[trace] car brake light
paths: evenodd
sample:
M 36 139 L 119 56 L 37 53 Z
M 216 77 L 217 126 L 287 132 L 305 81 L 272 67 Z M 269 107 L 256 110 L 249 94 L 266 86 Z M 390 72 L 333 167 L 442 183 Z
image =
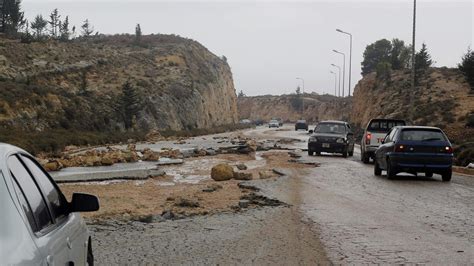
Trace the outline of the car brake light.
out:
M 404 152 L 405 150 L 405 149 L 404 145 L 395 145 L 395 152 Z
M 370 132 L 367 132 L 366 137 L 366 145 L 370 145 L 370 143 L 372 136 Z
M 448 146 L 447 145 L 444 149 L 446 153 L 451 154 L 453 153 L 453 151 L 452 147 Z

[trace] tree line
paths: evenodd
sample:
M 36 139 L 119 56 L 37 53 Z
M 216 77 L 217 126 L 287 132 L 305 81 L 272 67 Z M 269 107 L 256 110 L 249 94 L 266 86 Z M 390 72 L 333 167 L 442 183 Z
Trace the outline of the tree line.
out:
M 13 38 L 21 38 L 23 42 L 39 41 L 49 39 L 53 39 L 61 41 L 66 41 L 78 37 L 77 34 L 81 37 L 88 37 L 94 34 L 98 34 L 88 19 L 85 20 L 81 26 L 81 30 L 78 34 L 75 26 L 71 26 L 69 20 L 69 16 L 65 16 L 63 20 L 57 8 L 50 13 L 49 17 L 45 18 L 40 14 L 36 16 L 31 22 L 24 18 L 24 13 L 21 9 L 21 0 L 2 0 L 0 3 L 0 33 L 3 33 L 5 36 Z
M 367 45 L 363 54 L 363 60 L 361 64 L 362 71 L 361 73 L 363 76 L 373 72 L 376 73 L 377 78 L 385 80 L 389 79 L 391 74 L 392 70 L 410 70 L 412 64 L 411 45 L 406 45 L 403 40 L 395 39 L 391 41 L 386 39 L 378 40 L 371 44 Z M 420 78 L 424 75 L 427 69 L 435 63 L 432 59 L 426 44 L 423 42 L 421 49 L 415 53 L 415 82 L 418 82 Z M 462 57 L 461 62 L 458 66 L 459 70 L 463 73 L 471 87 L 474 91 L 474 52 L 468 48 L 467 53 Z

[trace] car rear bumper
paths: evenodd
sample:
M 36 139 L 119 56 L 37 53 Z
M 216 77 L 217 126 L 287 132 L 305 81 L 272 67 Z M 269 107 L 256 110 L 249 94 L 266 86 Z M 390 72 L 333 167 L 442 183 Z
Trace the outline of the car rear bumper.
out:
M 434 154 L 426 153 L 420 154 L 400 153 L 389 155 L 390 159 L 391 166 L 400 171 L 432 172 L 443 172 L 452 168 L 453 160 L 453 156 L 450 154 Z
M 308 144 L 308 149 L 309 151 L 318 152 L 338 153 L 343 153 L 348 151 L 348 144 L 342 143 L 328 143 L 330 147 L 323 147 L 323 143 L 319 142 L 311 142 L 309 143 Z

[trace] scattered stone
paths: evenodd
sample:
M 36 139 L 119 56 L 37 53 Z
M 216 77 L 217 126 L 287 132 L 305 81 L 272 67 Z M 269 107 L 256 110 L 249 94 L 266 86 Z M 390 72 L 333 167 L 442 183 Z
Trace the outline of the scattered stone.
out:
M 272 199 L 255 193 L 250 193 L 241 197 L 241 200 L 248 200 L 250 204 L 252 204 L 262 206 L 275 206 L 288 205 L 276 199 Z
M 146 140 L 150 142 L 156 142 L 162 139 L 163 138 L 158 130 L 154 129 L 155 130 L 151 130 L 145 137 Z
M 166 165 L 172 165 L 183 164 L 184 162 L 184 160 L 182 159 L 173 159 L 165 158 L 161 158 L 157 161 L 157 165 L 159 166 Z
M 240 200 L 238 204 L 240 208 L 248 208 L 248 207 L 250 203 L 250 201 L 248 200 Z
M 248 182 L 241 182 L 238 184 L 239 188 L 244 189 L 255 191 L 260 191 L 260 189 L 253 185 Z
M 240 172 L 234 172 L 234 174 L 233 178 L 237 180 L 252 180 L 253 178 L 253 177 L 252 173 Z
M 174 219 L 177 216 L 170 210 L 167 210 L 163 211 L 163 212 L 161 216 L 163 217 L 161 218 L 164 218 L 166 220 Z
M 44 167 L 46 171 L 58 171 L 62 169 L 63 167 L 63 166 L 59 161 L 55 160 L 53 161 L 51 161 L 45 164 Z
M 465 167 L 467 168 L 474 169 L 474 163 L 470 163 Z
M 207 148 L 206 153 L 208 156 L 213 156 L 217 155 L 217 152 L 213 149 L 208 149 Z
M 234 172 L 232 166 L 229 166 L 231 165 L 224 163 L 222 163 L 212 167 L 211 172 L 211 178 L 216 181 L 224 181 L 232 179 L 234 175 Z
M 267 179 L 273 177 L 273 176 L 272 172 L 266 171 L 259 171 L 259 175 L 260 179 Z
M 247 170 L 248 169 L 246 165 L 242 163 L 236 165 L 237 169 L 242 170 Z
M 189 199 L 180 197 L 175 200 L 175 204 L 173 205 L 180 207 L 184 207 L 195 208 L 200 206 L 199 202 L 198 201 L 194 199 Z
M 108 157 L 103 157 L 101 160 L 101 165 L 106 166 L 110 166 L 114 164 L 114 160 L 112 158 Z
M 143 151 L 143 158 L 141 158 L 145 161 L 158 161 L 160 158 L 159 153 L 155 152 L 150 149 L 147 149 Z
M 209 185 L 201 191 L 206 192 L 212 192 L 216 191 L 223 188 L 222 187 L 222 186 L 218 184 L 211 184 Z
M 272 171 L 276 174 L 282 176 L 288 175 L 286 171 L 282 169 L 277 168 L 273 168 Z
M 64 148 L 64 152 L 69 152 L 75 150 L 79 149 L 78 148 L 77 146 L 73 145 L 69 145 Z
M 294 151 L 289 151 L 288 153 L 290 157 L 294 158 L 298 158 L 302 157 L 301 153 L 303 152 L 300 150 L 296 150 Z
M 153 215 L 144 215 L 146 216 L 142 216 L 138 217 L 137 221 L 144 223 L 152 223 L 154 219 L 153 220 Z

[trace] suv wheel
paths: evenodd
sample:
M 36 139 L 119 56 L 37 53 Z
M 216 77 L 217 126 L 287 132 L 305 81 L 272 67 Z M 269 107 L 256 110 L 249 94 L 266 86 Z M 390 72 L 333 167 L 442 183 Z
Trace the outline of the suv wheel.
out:
M 346 151 L 345 150 L 342 154 L 343 157 L 346 158 L 348 157 L 348 152 Z
M 374 175 L 377 176 L 381 176 L 382 172 L 382 171 L 377 162 L 376 160 L 374 163 Z
M 308 155 L 311 156 L 315 153 L 311 150 L 309 149 L 308 149 Z
M 92 248 L 91 238 L 89 237 L 87 253 L 87 265 L 92 266 L 94 265 L 94 258 Z
M 447 171 L 442 174 L 442 181 L 445 182 L 449 182 L 451 180 L 452 176 L 452 171 L 451 169 Z
M 354 150 L 350 150 L 352 151 L 349 151 L 348 155 L 352 157 L 354 153 Z
M 370 158 L 367 153 L 363 152 L 361 154 L 361 160 L 364 164 L 368 164 L 370 159 Z

